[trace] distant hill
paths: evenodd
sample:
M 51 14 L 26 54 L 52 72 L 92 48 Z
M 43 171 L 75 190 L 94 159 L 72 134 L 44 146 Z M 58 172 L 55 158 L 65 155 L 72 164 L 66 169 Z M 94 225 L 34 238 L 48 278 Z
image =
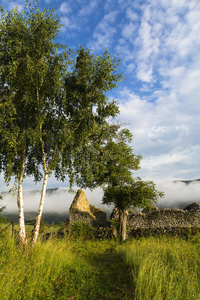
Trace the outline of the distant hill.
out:
M 58 224 L 67 220 L 69 216 L 67 215 L 69 214 L 65 214 L 47 213 L 43 213 L 42 218 L 44 221 L 50 224 L 53 222 L 53 223 Z M 3 216 L 8 218 L 9 220 L 17 222 L 19 217 L 17 213 L 16 214 L 12 213 L 8 214 L 4 213 Z M 25 213 L 25 221 L 31 221 L 35 220 L 36 216 L 36 213 L 34 212 L 28 212 L 30 213 Z
M 190 180 L 175 180 L 174 183 L 181 182 L 182 182 L 188 185 L 195 182 L 199 182 L 200 184 L 200 179 L 194 179 Z

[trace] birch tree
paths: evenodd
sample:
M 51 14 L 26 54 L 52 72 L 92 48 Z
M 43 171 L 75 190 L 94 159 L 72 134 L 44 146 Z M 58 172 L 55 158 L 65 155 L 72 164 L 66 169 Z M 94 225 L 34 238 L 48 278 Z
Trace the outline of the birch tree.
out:
M 19 16 L 17 10 L 15 10 L 10 13 L 4 13 L 1 8 L 0 39 L 0 111 L 0 167 L 4 172 L 5 181 L 9 182 L 13 174 L 18 185 L 17 202 L 19 209 L 19 240 L 20 244 L 25 244 L 26 240 L 24 217 L 24 210 L 22 184 L 25 172 L 25 167 L 26 155 L 29 145 L 28 136 L 32 137 L 32 128 L 34 128 L 34 121 L 32 118 L 33 108 L 29 101 L 29 90 L 25 85 L 24 74 L 26 78 L 27 73 L 25 61 L 28 57 L 26 55 L 26 45 L 24 42 L 24 37 L 26 29 L 22 16 Z
M 18 186 L 17 199 L 19 210 L 19 242 L 24 245 L 26 241 L 24 218 L 23 192 L 22 187 L 23 178 L 27 175 L 34 175 L 35 181 L 41 180 L 42 175 L 40 171 L 41 159 L 37 154 L 42 148 L 41 130 L 43 121 L 42 114 L 42 110 L 48 108 L 46 102 L 46 107 L 42 104 L 42 100 L 47 99 L 50 94 L 52 98 L 60 90 L 68 63 L 67 58 L 67 53 L 57 54 L 60 46 L 53 41 L 57 36 L 60 25 L 59 20 L 54 14 L 53 10 L 50 12 L 45 9 L 42 13 L 39 11 L 37 3 L 33 5 L 29 3 L 26 11 L 19 13 L 17 8 L 9 12 L 1 10 L 0 37 L 0 168 L 4 173 L 5 181 L 9 182 L 13 175 Z
M 44 121 L 41 128 L 41 143 L 44 174 L 44 180 L 40 203 L 33 240 L 33 246 L 35 244 L 38 236 L 40 223 L 44 201 L 48 176 L 53 170 L 56 178 L 63 180 L 67 177 L 71 187 L 75 182 L 81 187 L 85 186 L 90 187 L 96 186 L 100 183 L 93 180 L 93 175 L 89 166 L 94 163 L 91 156 L 85 156 L 85 153 L 89 153 L 90 148 L 94 149 L 94 142 L 92 143 L 91 137 L 99 130 L 99 126 L 108 125 L 109 120 L 117 115 L 119 111 L 116 101 L 110 100 L 106 97 L 106 92 L 116 87 L 116 83 L 122 79 L 122 75 L 116 73 L 118 66 L 118 60 L 112 59 L 106 51 L 102 57 L 92 55 L 90 51 L 81 47 L 77 52 L 75 58 L 72 63 L 70 72 L 65 76 L 64 89 L 52 99 L 52 103 L 47 110 L 43 109 L 42 114 Z M 89 176 L 91 180 L 87 180 Z M 80 182 L 79 178 L 83 179 Z
M 22 183 L 25 176 L 33 175 L 36 182 L 43 178 L 43 185 L 32 243 L 33 247 L 37 241 L 48 179 L 53 171 L 57 179 L 65 180 L 67 175 L 71 185 L 82 177 L 82 184 L 92 185 L 92 173 L 87 173 L 89 168 L 79 168 L 83 165 L 87 166 L 90 157 L 80 160 L 80 153 L 91 148 L 91 136 L 94 136 L 99 127 L 106 124 L 119 113 L 117 102 L 107 98 L 106 93 L 116 87 L 118 81 L 123 79 L 122 75 L 117 73 L 119 62 L 116 58 L 112 58 L 105 50 L 104 56 L 93 56 L 89 50 L 84 50 L 82 46 L 73 57 L 71 49 L 67 51 L 65 46 L 58 44 L 54 41 L 58 34 L 60 26 L 60 19 L 53 11 L 44 10 L 40 12 L 38 3 L 27 4 L 27 10 L 20 13 L 15 9 L 10 12 L 5 12 L 1 8 L 0 39 L 0 114 L 0 168 L 4 173 L 7 183 L 13 175 L 18 185 L 18 194 L 17 198 L 19 209 L 19 237 L 20 243 L 25 244 L 26 238 L 24 220 Z M 87 183 L 83 180 L 90 178 Z

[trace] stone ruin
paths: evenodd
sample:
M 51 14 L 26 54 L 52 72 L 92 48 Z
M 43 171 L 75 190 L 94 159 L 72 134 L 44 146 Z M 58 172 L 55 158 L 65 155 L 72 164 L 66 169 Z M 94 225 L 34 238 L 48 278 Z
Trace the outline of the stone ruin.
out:
M 92 224 L 93 226 L 102 227 L 106 225 L 106 220 L 107 216 L 105 212 L 104 212 L 100 209 L 90 204 L 86 197 L 84 192 L 82 190 L 78 190 L 69 210 L 69 220 L 70 224 L 74 224 L 73 223 L 78 221 L 80 222 L 85 221 Z
M 128 234 L 133 235 L 138 235 L 136 234 L 142 235 L 144 232 L 152 234 L 171 232 L 171 233 L 176 232 L 180 232 L 186 229 L 192 228 L 200 229 L 200 204 L 196 202 L 189 205 L 183 209 L 160 209 L 154 206 L 149 209 L 145 209 L 141 212 L 136 213 L 136 212 L 129 210 L 127 218 L 127 230 Z M 118 212 L 115 208 L 110 216 L 112 220 L 118 219 Z
M 127 224 L 127 233 L 131 235 L 142 232 L 146 231 L 151 233 L 168 232 L 176 231 L 177 229 L 194 227 L 200 229 L 200 204 L 195 202 L 195 203 L 189 205 L 183 209 L 159 209 L 154 206 L 149 209 L 145 209 L 141 212 L 135 212 L 131 210 L 128 211 Z M 69 222 L 72 224 L 77 221 L 85 221 L 91 224 L 96 227 L 103 227 L 108 226 L 106 213 L 100 209 L 90 204 L 87 199 L 84 192 L 82 190 L 78 190 L 69 210 Z M 111 221 L 112 220 L 118 219 L 118 213 L 116 209 L 114 209 L 110 217 Z

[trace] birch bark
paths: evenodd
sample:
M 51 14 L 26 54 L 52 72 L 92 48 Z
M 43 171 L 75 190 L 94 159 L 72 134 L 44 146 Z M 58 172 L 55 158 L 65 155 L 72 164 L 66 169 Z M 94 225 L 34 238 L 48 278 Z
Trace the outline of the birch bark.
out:
M 18 237 L 19 245 L 22 246 L 26 244 L 27 242 L 25 230 L 25 226 L 24 211 L 23 193 L 23 190 L 22 185 L 24 173 L 25 162 L 23 159 L 22 169 L 18 183 L 17 203 L 18 204 L 19 212 L 19 230 Z
M 44 204 L 46 194 L 46 190 L 48 178 L 48 172 L 46 172 L 44 177 L 42 189 L 40 201 L 37 215 L 36 220 L 36 222 L 33 237 L 32 242 L 32 246 L 34 247 L 37 241 L 39 233 L 40 225 Z

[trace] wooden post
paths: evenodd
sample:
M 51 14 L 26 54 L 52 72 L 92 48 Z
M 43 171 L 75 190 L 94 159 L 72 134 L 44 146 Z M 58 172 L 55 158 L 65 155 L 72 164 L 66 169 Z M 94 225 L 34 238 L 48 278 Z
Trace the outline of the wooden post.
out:
M 12 236 L 14 239 L 14 231 L 15 223 L 13 219 L 12 224 Z

